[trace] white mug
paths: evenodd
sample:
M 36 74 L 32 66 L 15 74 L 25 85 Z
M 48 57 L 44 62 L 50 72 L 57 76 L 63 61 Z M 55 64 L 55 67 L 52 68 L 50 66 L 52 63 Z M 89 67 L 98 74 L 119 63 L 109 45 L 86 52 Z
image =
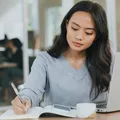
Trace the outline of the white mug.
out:
M 79 103 L 76 105 L 77 111 L 76 117 L 77 116 L 79 118 L 86 118 L 90 116 L 91 115 L 96 112 L 96 104 L 92 103 Z

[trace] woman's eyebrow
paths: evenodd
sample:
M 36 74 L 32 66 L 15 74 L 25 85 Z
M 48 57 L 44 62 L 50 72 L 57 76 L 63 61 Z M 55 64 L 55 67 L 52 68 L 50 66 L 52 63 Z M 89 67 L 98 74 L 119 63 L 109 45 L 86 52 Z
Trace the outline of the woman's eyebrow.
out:
M 84 29 L 90 30 L 94 30 L 95 32 L 95 29 L 93 28 L 86 28 Z M 71 23 L 74 24 L 79 27 L 80 27 L 80 25 L 74 22 Z
M 80 27 L 79 24 L 78 24 L 74 22 L 71 23 L 74 24 L 79 27 Z

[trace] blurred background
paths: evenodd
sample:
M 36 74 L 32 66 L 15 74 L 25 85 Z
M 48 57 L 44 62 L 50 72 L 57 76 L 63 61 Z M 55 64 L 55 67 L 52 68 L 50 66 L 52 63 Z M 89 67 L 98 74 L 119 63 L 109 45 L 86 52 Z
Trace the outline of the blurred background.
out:
M 10 108 L 11 101 L 15 96 L 15 95 L 11 87 L 9 82 L 6 80 L 12 80 L 15 84 L 20 90 L 22 86 L 20 86 L 26 79 L 27 75 L 29 74 L 32 63 L 39 52 L 45 50 L 51 46 L 53 42 L 54 37 L 60 33 L 60 25 L 62 20 L 64 16 L 72 6 L 80 0 L 0 0 L 0 110 L 8 109 L 9 106 Z M 102 5 L 105 10 L 107 14 L 109 33 L 111 44 L 114 51 L 120 51 L 120 13 L 119 15 L 120 7 L 120 0 L 91 0 L 89 1 L 94 1 Z

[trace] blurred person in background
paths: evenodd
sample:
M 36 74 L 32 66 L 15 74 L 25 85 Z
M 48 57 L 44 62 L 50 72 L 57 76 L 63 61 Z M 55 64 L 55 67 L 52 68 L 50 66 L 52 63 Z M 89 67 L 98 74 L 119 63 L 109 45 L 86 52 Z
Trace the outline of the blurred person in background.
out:
M 21 82 L 18 80 L 21 80 L 23 77 L 23 56 L 22 45 L 21 41 L 17 38 L 14 38 L 6 41 L 5 42 L 3 45 L 6 49 L 3 53 L 3 57 L 4 56 L 6 60 L 4 61 L 11 63 L 16 63 L 17 67 L 12 67 L 4 69 L 4 74 L 1 76 L 0 81 L 1 81 L 2 93 L 3 94 L 2 99 L 3 101 L 7 101 L 8 99 L 8 89 L 10 86 L 10 82 L 13 81 L 14 81 L 16 85 L 17 83 L 20 84 L 17 82 Z

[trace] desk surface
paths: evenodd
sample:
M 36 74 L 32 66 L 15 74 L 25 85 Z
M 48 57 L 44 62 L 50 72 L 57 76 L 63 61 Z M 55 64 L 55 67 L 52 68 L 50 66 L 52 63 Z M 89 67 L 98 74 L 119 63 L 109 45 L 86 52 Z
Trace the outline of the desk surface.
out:
M 65 118 L 63 117 L 59 118 L 61 117 L 51 118 L 45 118 L 33 119 L 29 119 L 30 120 L 120 120 L 120 112 L 115 112 L 115 113 L 101 114 L 97 114 L 96 118 L 92 119 L 83 119 L 69 118 Z M 28 119 L 24 119 L 24 120 L 28 120 Z
M 15 63 L 10 63 L 4 62 L 6 63 L 1 63 L 0 66 L 0 68 L 7 68 L 12 67 L 16 67 L 18 65 Z

